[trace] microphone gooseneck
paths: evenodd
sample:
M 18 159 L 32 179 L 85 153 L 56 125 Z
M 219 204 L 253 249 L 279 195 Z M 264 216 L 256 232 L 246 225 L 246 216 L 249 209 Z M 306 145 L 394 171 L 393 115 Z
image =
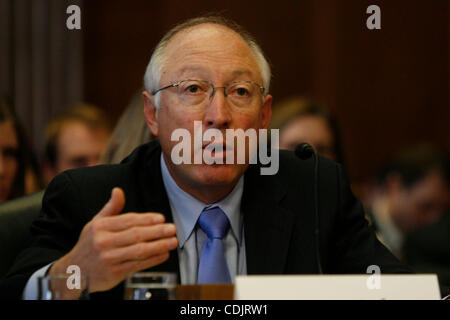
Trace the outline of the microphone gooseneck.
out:
M 312 147 L 312 146 L 307 143 L 301 143 L 296 147 L 295 152 L 296 156 L 303 160 L 309 159 L 312 155 L 314 158 L 314 205 L 315 227 L 314 234 L 315 238 L 316 260 L 319 274 L 323 274 L 322 266 L 321 263 L 319 245 L 320 245 L 319 230 L 319 225 L 318 188 L 318 167 L 319 159 L 316 152 Z

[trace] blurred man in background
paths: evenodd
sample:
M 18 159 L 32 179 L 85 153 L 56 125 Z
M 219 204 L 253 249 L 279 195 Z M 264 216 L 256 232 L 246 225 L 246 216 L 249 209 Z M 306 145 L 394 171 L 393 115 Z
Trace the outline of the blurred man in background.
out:
M 404 259 L 417 273 L 437 273 L 440 283 L 450 287 L 450 209 L 446 214 L 442 215 L 439 220 L 431 224 L 421 228 L 407 235 L 403 249 L 404 255 Z
M 110 125 L 104 113 L 98 108 L 94 106 L 86 104 L 77 104 L 49 122 L 47 130 L 47 143 L 45 151 L 45 158 L 43 164 L 43 173 L 46 184 L 50 183 L 54 176 L 66 170 L 99 164 L 100 157 L 108 142 L 111 131 Z
M 423 144 L 413 146 L 399 152 L 393 159 L 379 174 L 377 184 L 372 193 L 372 202 L 367 205 L 369 217 L 381 241 L 385 243 L 398 257 L 402 258 L 402 249 L 405 236 L 419 228 L 434 222 L 442 216 L 448 206 L 449 187 L 448 182 L 448 161 L 445 155 L 438 149 L 430 145 Z

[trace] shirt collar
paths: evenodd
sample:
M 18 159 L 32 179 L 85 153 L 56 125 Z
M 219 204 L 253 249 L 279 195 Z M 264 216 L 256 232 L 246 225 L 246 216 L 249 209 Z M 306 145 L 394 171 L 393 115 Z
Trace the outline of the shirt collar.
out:
M 242 234 L 241 229 L 243 223 L 243 218 L 240 213 L 241 201 L 243 192 L 244 180 L 243 175 L 231 192 L 223 199 L 213 204 L 208 205 L 195 198 L 180 188 L 173 179 L 166 165 L 162 153 L 160 161 L 163 181 L 169 200 L 174 220 L 177 227 L 177 236 L 180 248 L 182 248 L 194 229 L 201 212 L 207 207 L 220 207 L 225 213 L 229 220 L 233 235 L 240 246 Z
M 373 208 L 374 218 L 378 227 L 382 242 L 385 244 L 397 255 L 400 253 L 404 238 L 403 234 L 395 224 L 391 217 L 389 212 L 388 203 L 386 198 L 382 197 L 374 201 Z

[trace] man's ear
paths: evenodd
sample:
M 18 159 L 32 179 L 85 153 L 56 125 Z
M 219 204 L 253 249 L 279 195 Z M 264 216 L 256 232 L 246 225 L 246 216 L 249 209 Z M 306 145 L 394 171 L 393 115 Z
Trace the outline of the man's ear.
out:
M 263 129 L 267 129 L 269 127 L 272 114 L 272 101 L 273 99 L 271 95 L 266 95 L 264 99 L 264 103 L 263 103 L 261 112 L 262 120 L 262 127 Z
M 158 111 L 155 105 L 154 96 L 152 95 L 147 91 L 143 91 L 144 110 L 144 114 L 146 119 L 147 124 L 150 130 L 154 136 L 158 136 L 159 130 L 159 126 L 157 114 Z

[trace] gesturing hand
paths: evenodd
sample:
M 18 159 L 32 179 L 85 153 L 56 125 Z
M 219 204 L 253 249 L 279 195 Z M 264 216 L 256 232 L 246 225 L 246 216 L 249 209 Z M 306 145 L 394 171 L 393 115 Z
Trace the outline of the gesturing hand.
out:
M 71 251 L 52 265 L 49 274 L 64 273 L 68 265 L 78 265 L 83 273 L 89 277 L 89 292 L 104 291 L 110 289 L 125 279 L 126 275 L 160 264 L 169 258 L 169 251 L 177 247 L 176 229 L 174 224 L 165 222 L 164 216 L 159 213 L 131 213 L 119 214 L 125 205 L 125 197 L 123 191 L 119 188 L 113 188 L 110 199 L 100 211 L 83 229 L 77 243 Z

